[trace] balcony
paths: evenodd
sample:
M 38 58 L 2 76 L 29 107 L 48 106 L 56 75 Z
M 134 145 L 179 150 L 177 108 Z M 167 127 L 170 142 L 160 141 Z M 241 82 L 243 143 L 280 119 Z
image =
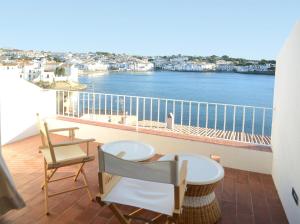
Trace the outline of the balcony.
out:
M 11 144 L 4 146 L 3 151 L 3 155 L 16 182 L 17 188 L 25 200 L 27 206 L 21 210 L 9 212 L 0 218 L 0 223 L 88 223 L 119 223 L 108 208 L 101 207 L 96 202 L 90 202 L 84 190 L 76 191 L 50 199 L 50 216 L 44 215 L 44 196 L 41 187 L 43 179 L 43 160 L 42 156 L 38 151 L 40 140 L 39 136 L 33 136 Z M 288 223 L 278 195 L 272 179 L 271 175 L 252 172 L 229 168 L 225 168 L 225 177 L 217 188 L 216 195 L 220 203 L 222 214 L 222 218 L 218 223 Z M 98 193 L 98 185 L 97 174 L 98 166 L 97 161 L 86 165 L 86 173 L 94 195 Z M 54 193 L 57 188 L 65 188 L 70 187 L 70 181 L 65 181 L 58 184 L 54 183 L 50 184 L 50 191 Z M 57 173 L 57 177 L 73 174 L 77 167 L 73 168 L 65 168 Z M 57 135 L 53 135 L 54 141 L 64 141 L 66 137 Z M 94 143 L 91 147 L 92 153 L 96 155 L 96 146 L 100 143 Z M 133 208 L 125 206 L 121 209 L 130 212 Z M 144 213 L 143 216 L 152 217 L 153 213 Z M 79 179 L 78 184 L 82 184 Z
M 216 104 L 201 102 L 134 96 L 129 96 L 88 92 L 68 91 L 48 91 L 52 103 L 51 110 L 56 113 L 48 119 L 50 126 L 79 126 L 81 130 L 79 134 L 80 139 L 92 136 L 99 142 L 105 143 L 118 140 L 135 140 L 142 141 L 154 146 L 159 154 L 174 153 L 192 153 L 205 155 L 216 154 L 222 156 L 222 164 L 227 167 L 270 174 L 272 169 L 272 151 L 270 145 L 271 137 L 272 109 L 270 108 L 223 104 Z
M 95 138 L 99 144 L 117 140 L 138 140 L 152 145 L 158 154 L 163 155 L 169 153 L 189 153 L 205 155 L 215 154 L 221 156 L 221 163 L 225 168 L 225 178 L 217 188 L 216 195 L 221 205 L 222 213 L 221 223 L 232 223 L 233 216 L 236 223 L 288 223 L 271 176 L 273 155 L 268 141 L 270 129 L 267 122 L 271 115 L 268 108 L 252 108 L 247 106 L 211 104 L 199 102 L 182 101 L 126 96 L 123 104 L 120 103 L 122 96 L 107 94 L 65 91 L 42 90 L 20 80 L 15 84 L 22 94 L 11 95 L 3 100 L 3 105 L 9 105 L 2 109 L 3 117 L 2 121 L 3 133 L 2 139 L 6 145 L 3 148 L 3 153 L 17 185 L 17 189 L 25 199 L 26 207 L 18 211 L 10 211 L 0 219 L 0 223 L 118 223 L 109 210 L 89 201 L 84 191 L 71 192 L 50 200 L 50 216 L 44 216 L 44 197 L 41 187 L 43 176 L 43 158 L 38 152 L 38 147 L 41 143 L 35 126 L 36 120 L 35 114 L 37 110 L 47 121 L 50 128 L 76 126 L 80 128 L 76 135 L 77 138 Z M 96 160 L 85 168 L 94 196 L 99 192 L 97 176 L 98 164 Z M 55 192 L 59 188 L 70 187 L 67 181 L 65 184 L 50 184 L 50 194 Z M 72 168 L 65 168 L 56 174 L 57 178 L 74 172 Z M 173 113 L 174 128 L 168 126 L 168 113 Z M 63 141 L 66 134 L 53 136 L 56 141 Z M 92 148 L 92 152 L 96 155 L 96 143 Z M 133 209 L 128 207 L 121 207 L 127 211 Z M 267 216 L 261 211 L 268 211 Z M 19 103 L 11 104 L 12 100 Z M 146 213 L 144 216 L 154 215 Z M 74 184 L 83 184 L 79 182 Z

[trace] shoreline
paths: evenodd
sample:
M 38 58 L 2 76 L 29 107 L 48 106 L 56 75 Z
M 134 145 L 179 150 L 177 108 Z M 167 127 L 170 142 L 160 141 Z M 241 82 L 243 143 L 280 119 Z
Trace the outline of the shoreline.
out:
M 80 72 L 80 74 L 78 75 L 85 76 L 95 76 L 99 75 L 100 76 L 104 75 L 108 75 L 111 73 L 123 73 L 121 72 L 130 73 L 143 73 L 162 72 L 178 72 L 205 73 L 235 73 L 239 74 L 258 75 L 266 75 L 275 76 L 275 72 L 271 71 L 267 72 L 253 71 L 246 72 L 230 71 L 211 70 L 198 71 L 182 70 L 170 70 L 154 69 L 156 70 L 142 71 L 126 71 L 114 70 L 110 70 L 103 72 L 94 71 L 86 72 Z
M 199 71 L 180 70 L 164 70 L 159 69 L 155 70 L 152 70 L 156 72 L 162 71 L 179 72 L 186 72 L 203 73 L 209 72 L 212 73 L 232 73 L 245 74 L 249 74 L 266 75 L 270 75 L 274 76 L 275 74 L 276 73 L 272 71 L 268 72 L 262 72 L 258 71 L 252 72 L 253 71 L 246 72 L 230 71 L 211 70 Z
M 52 83 L 50 84 L 45 82 L 41 82 L 35 83 L 33 83 L 41 88 L 46 89 L 62 90 L 69 91 L 82 91 L 87 89 L 87 85 L 79 82 L 65 81 L 60 81 L 58 82 Z
M 95 76 L 100 75 L 98 76 L 104 75 L 110 72 L 111 71 L 89 71 L 79 70 L 78 75 L 89 75 L 93 76 L 93 75 Z

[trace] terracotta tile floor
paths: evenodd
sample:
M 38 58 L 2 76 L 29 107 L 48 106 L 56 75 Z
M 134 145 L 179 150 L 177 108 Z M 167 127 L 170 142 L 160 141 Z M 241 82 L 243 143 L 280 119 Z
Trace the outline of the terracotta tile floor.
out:
M 104 207 L 100 207 L 97 203 L 89 201 L 86 191 L 82 190 L 72 192 L 52 198 L 49 200 L 50 214 L 49 216 L 44 215 L 44 204 L 43 193 L 40 187 L 43 179 L 42 160 L 42 155 L 38 153 L 38 147 L 40 143 L 40 138 L 35 136 L 3 147 L 3 155 L 14 178 L 18 190 L 21 194 L 26 202 L 26 207 L 18 211 L 14 210 L 9 212 L 0 218 L 0 223 L 20 223 L 24 224 L 28 223 L 75 223 L 73 224 L 84 223 L 112 224 L 118 222 L 108 208 Z M 245 224 L 250 223 L 288 223 L 280 201 L 271 176 L 267 175 L 250 172 L 227 168 L 225 168 L 225 177 L 216 190 L 216 194 L 221 206 L 222 214 L 222 218 L 218 223 L 241 223 Z M 97 178 L 97 160 L 87 164 L 85 168 L 92 191 L 96 195 L 98 191 Z M 68 180 L 57 182 L 50 184 L 50 191 L 61 190 L 71 185 L 82 184 L 82 178 L 76 183 Z M 58 170 L 57 176 L 73 174 L 77 167 L 71 167 Z M 96 155 L 96 147 L 97 143 L 93 143 L 90 152 Z M 60 136 L 53 136 L 56 141 L 62 141 L 67 138 Z M 132 208 L 122 205 L 121 209 L 127 211 L 133 210 Z M 148 213 L 143 216 L 153 215 Z

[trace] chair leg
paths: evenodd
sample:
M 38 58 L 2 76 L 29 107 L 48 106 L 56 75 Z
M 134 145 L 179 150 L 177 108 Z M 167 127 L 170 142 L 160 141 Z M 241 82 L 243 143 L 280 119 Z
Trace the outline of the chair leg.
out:
M 165 224 L 179 224 L 179 219 L 177 218 L 167 217 Z
M 44 182 L 45 180 L 44 184 L 44 188 L 45 204 L 45 211 L 46 215 L 49 215 L 48 206 L 48 179 L 47 168 L 47 164 L 45 160 L 44 161 Z
M 57 168 L 55 168 L 48 177 L 49 182 L 50 180 L 53 176 L 57 170 Z M 41 187 L 42 191 L 44 188 L 45 182 L 44 182 Z
M 84 166 L 85 163 L 82 163 L 80 166 L 79 170 L 77 172 L 75 177 L 74 178 L 75 183 L 76 182 L 81 171 L 83 166 Z
M 180 216 L 178 215 L 177 214 L 174 218 L 174 222 L 175 224 L 179 224 L 180 222 Z
M 169 218 L 167 217 L 165 224 L 169 224 L 170 222 L 169 223 Z
M 84 182 L 87 187 L 86 188 L 88 195 L 91 201 L 93 200 L 92 194 L 91 193 L 89 189 L 89 187 L 85 173 L 82 167 L 81 169 L 81 174 L 82 172 Z
M 112 203 L 112 204 L 109 205 L 109 207 L 116 216 L 118 220 L 119 220 L 121 224 L 130 224 L 131 222 L 126 219 L 122 213 L 116 206 L 116 205 Z
M 39 147 L 39 151 L 37 152 L 41 153 L 41 149 L 43 149 L 47 148 L 45 137 L 41 131 L 40 133 L 42 145 L 40 146 Z

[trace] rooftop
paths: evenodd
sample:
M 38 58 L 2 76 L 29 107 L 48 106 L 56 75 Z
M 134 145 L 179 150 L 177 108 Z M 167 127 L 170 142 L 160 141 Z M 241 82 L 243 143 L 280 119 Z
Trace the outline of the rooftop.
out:
M 0 218 L 0 223 L 97 223 L 119 223 L 108 208 L 102 207 L 95 202 L 90 202 L 84 190 L 76 191 L 61 195 L 50 200 L 50 216 L 44 215 L 44 197 L 41 187 L 43 179 L 43 166 L 42 155 L 38 153 L 38 147 L 40 144 L 40 140 L 39 136 L 33 136 L 11 144 L 5 145 L 2 150 L 4 158 L 14 178 L 18 190 L 26 202 L 26 207 L 18 211 L 14 210 L 9 212 Z M 225 177 L 216 189 L 216 194 L 220 204 L 222 212 L 222 218 L 219 223 L 283 223 L 288 223 L 286 216 L 279 198 L 271 175 L 239 170 L 225 167 Z M 96 160 L 86 165 L 86 171 L 89 182 L 94 195 L 98 194 L 98 184 L 97 175 L 98 165 Z M 80 178 L 78 183 L 73 183 L 69 181 L 62 181 L 55 184 L 50 184 L 50 193 L 59 189 L 66 188 L 71 184 L 81 184 Z M 56 175 L 59 176 L 73 173 L 75 169 L 69 167 L 60 169 Z M 100 143 L 91 143 L 91 153 L 97 155 L 96 146 Z M 55 135 L 52 137 L 56 141 L 61 141 L 66 140 L 66 137 Z M 132 208 L 125 206 L 121 206 L 122 210 L 130 211 Z M 145 212 L 144 216 L 149 216 L 153 214 Z

